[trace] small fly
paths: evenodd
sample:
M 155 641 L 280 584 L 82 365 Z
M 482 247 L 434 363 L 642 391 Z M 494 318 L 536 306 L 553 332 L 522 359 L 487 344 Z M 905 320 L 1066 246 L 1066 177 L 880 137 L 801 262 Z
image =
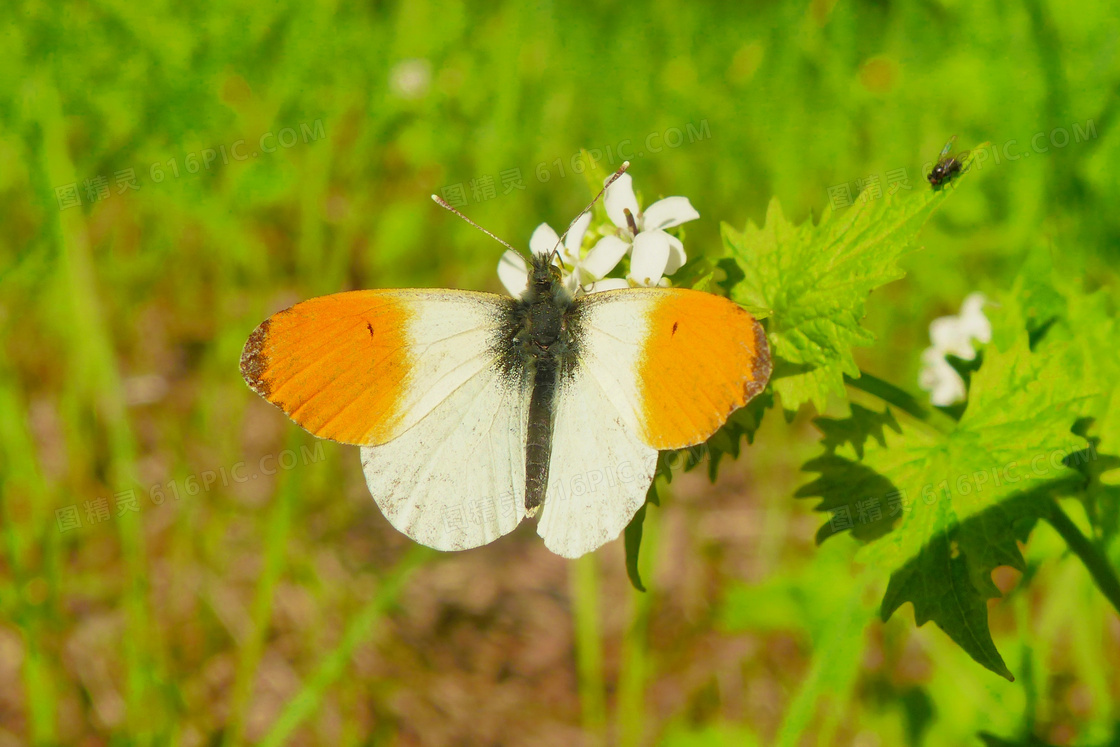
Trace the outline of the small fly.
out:
M 949 139 L 940 154 L 937 161 L 928 175 L 927 179 L 933 187 L 937 188 L 948 182 L 957 174 L 961 172 L 963 163 L 969 154 L 967 150 L 953 155 L 949 155 L 956 138 L 956 134 Z

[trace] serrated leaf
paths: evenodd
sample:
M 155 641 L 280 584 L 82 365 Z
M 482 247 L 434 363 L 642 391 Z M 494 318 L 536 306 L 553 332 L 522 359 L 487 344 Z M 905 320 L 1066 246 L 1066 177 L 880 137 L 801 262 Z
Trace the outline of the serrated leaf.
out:
M 1066 369 L 1061 349 L 1031 353 L 1025 331 L 1012 348 L 1004 353 L 989 347 L 984 366 L 974 374 L 967 407 L 956 428 L 946 434 L 886 434 L 887 448 L 869 443 L 863 462 L 886 477 L 915 500 L 920 497 L 923 504 L 947 501 L 951 511 L 948 524 L 933 519 L 940 512 L 914 510 L 904 517 L 898 531 L 882 544 L 878 557 L 894 567 L 917 553 L 934 535 L 1000 501 L 1042 482 L 1070 477 L 1074 472 L 1060 461 L 1070 453 L 1088 446 L 1084 439 L 1070 432 L 1085 401 L 1073 385 L 1073 372 Z
M 850 407 L 849 418 L 837 419 L 822 417 L 815 419 L 814 424 L 821 430 L 823 437 L 821 441 L 822 445 L 827 451 L 832 452 L 846 444 L 850 444 L 859 459 L 863 458 L 863 446 L 867 440 L 872 439 L 885 447 L 884 429 L 892 430 L 897 433 L 901 433 L 901 429 L 889 407 L 884 412 L 878 412 L 853 403 Z
M 878 417 L 859 412 L 842 424 L 827 420 L 822 430 L 828 452 L 804 465 L 820 476 L 797 493 L 822 497 L 818 509 L 833 512 L 833 520 L 821 528 L 820 539 L 847 528 L 863 540 L 881 537 L 863 552 L 864 559 L 893 574 L 881 611 L 886 619 L 904 602 L 913 602 L 918 625 L 931 619 L 980 663 L 1002 676 L 1011 677 L 987 631 L 987 599 L 999 595 L 989 577 L 993 568 L 1006 563 L 1021 568 L 1016 522 L 1047 511 L 1044 500 L 1025 501 L 1040 486 L 1079 483 L 1083 479 L 1062 460 L 1087 442 L 1070 432 L 1086 399 L 1080 395 L 1066 366 L 1067 346 L 1055 342 L 1044 350 L 1032 351 L 1025 330 L 1006 352 L 990 346 L 983 365 L 974 375 L 968 405 L 960 421 L 948 434 L 909 424 L 897 429 L 876 426 L 887 419 L 886 409 Z
M 854 345 L 869 345 L 875 337 L 859 323 L 865 315 L 865 303 L 871 290 L 903 276 L 897 260 L 913 249 L 916 235 L 937 206 L 954 190 L 918 190 L 874 200 L 862 200 L 841 213 L 826 210 L 818 225 L 789 223 L 776 200 L 771 200 L 764 225 L 760 228 L 749 222 L 742 232 L 724 224 L 721 231 L 728 253 L 737 263 L 744 277 L 731 288 L 731 297 L 759 318 L 769 318 L 767 333 L 775 363 L 773 385 L 788 412 L 809 401 L 822 412 L 830 393 L 843 393 L 843 375 L 860 376 L 851 352 Z
M 1063 264 L 1056 264 L 1048 250 L 1040 249 L 1031 253 L 1016 278 L 1014 290 L 1007 299 L 1000 301 L 1010 309 L 993 328 L 993 343 L 1004 349 L 1015 333 L 1017 320 L 1023 320 L 1030 333 L 1031 345 L 1041 351 L 1060 346 L 1067 359 L 1066 368 L 1077 373 L 1071 384 L 1087 400 L 1081 413 L 1094 421 L 1088 435 L 1099 437 L 1105 452 L 1120 453 L 1120 391 L 1115 384 L 1120 378 L 1120 320 L 1117 313 L 1117 299 L 1102 290 L 1091 293 L 1084 292 L 1082 279 Z M 1120 486 L 1120 471 L 1103 470 L 1101 482 Z
M 885 622 L 902 604 L 913 603 L 916 624 L 920 626 L 932 620 L 975 660 L 990 670 L 1010 680 L 1015 680 L 996 648 L 988 627 L 987 600 L 1002 596 L 990 577 L 997 566 L 1007 565 L 1023 572 L 1026 564 L 1017 544 L 1026 540 L 1037 519 L 1048 513 L 1051 499 L 1048 488 L 1057 486 L 1052 484 L 1041 489 L 1022 494 L 1010 500 L 995 504 L 944 532 L 935 535 L 919 554 L 893 573 L 881 605 L 881 617 Z M 951 511 L 947 503 L 941 503 L 935 510 Z M 943 517 L 944 523 L 950 524 L 950 517 Z

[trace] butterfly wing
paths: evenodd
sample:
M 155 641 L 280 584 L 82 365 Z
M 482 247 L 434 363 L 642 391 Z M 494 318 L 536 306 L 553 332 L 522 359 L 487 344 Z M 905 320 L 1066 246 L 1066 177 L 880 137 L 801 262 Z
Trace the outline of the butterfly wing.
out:
M 492 294 L 442 290 L 368 290 L 342 293 L 307 300 L 271 316 L 251 334 L 242 352 L 241 371 L 250 388 L 284 411 L 296 423 L 318 437 L 365 446 L 387 443 L 414 425 L 459 386 L 488 367 L 500 354 L 500 329 L 512 308 L 513 300 Z
M 526 379 L 522 385 L 513 385 L 500 368 L 492 364 L 460 385 L 421 420 L 398 437 L 382 445 L 361 448 L 361 457 L 368 488 L 384 515 L 395 528 L 424 545 L 441 550 L 462 550 L 486 544 L 513 530 L 525 515 L 525 457 L 531 380 Z
M 681 289 L 628 289 L 589 295 L 577 300 L 569 319 L 575 342 L 574 362 L 561 375 L 556 398 L 549 487 L 537 531 L 551 550 L 567 557 L 582 555 L 617 537 L 643 502 L 652 479 L 658 451 L 681 448 L 702 442 L 712 435 L 734 411 L 763 390 L 771 372 L 770 354 L 762 328 L 752 316 L 727 299 L 701 292 Z
M 531 378 L 510 354 L 506 335 L 515 300 L 491 294 L 441 290 L 377 290 L 348 292 L 312 299 L 275 314 L 252 332 L 240 362 L 243 376 L 251 387 L 315 436 L 361 445 L 363 467 L 370 492 L 390 524 L 418 542 L 444 551 L 482 545 L 515 528 L 523 516 L 526 427 Z
M 575 558 L 587 553 L 616 538 L 643 503 L 654 474 L 658 451 L 642 442 L 635 430 L 627 426 L 618 404 L 611 397 L 582 356 L 571 372 L 562 372 L 554 401 L 553 433 L 548 486 L 537 530 L 549 550 L 564 557 Z

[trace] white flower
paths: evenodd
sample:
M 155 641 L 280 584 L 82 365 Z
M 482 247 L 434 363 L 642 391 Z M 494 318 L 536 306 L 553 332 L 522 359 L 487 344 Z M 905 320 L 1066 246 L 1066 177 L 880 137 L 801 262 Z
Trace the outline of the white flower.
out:
M 629 174 L 623 174 L 608 187 L 604 199 L 604 206 L 609 217 L 617 228 L 617 234 L 605 236 L 597 242 L 583 263 L 586 274 L 596 279 L 603 278 L 627 253 L 631 252 L 631 266 L 625 282 L 620 279 L 609 279 L 593 284 L 591 291 L 634 285 L 653 286 L 660 285 L 664 275 L 671 274 L 681 267 L 687 258 L 681 241 L 663 230 L 699 218 L 699 214 L 686 197 L 674 196 L 654 202 L 643 211 L 639 208 Z
M 638 206 L 629 174 L 622 174 L 605 190 L 604 207 L 615 227 L 598 241 L 586 255 L 582 257 L 581 246 L 591 220 L 591 212 L 584 212 L 573 224 L 561 246 L 556 232 L 545 223 L 539 225 L 529 241 L 532 253 L 548 255 L 556 248 L 560 256 L 563 282 L 572 293 L 588 293 L 639 286 L 666 286 L 669 282 L 663 277 L 681 268 L 687 258 L 681 241 L 664 230 L 698 218 L 699 214 L 686 197 L 674 196 L 654 202 L 643 213 Z M 520 296 L 528 284 L 528 268 L 524 257 L 514 251 L 506 251 L 500 260 L 498 270 L 500 280 L 511 295 Z M 610 278 L 606 277 L 629 252 L 631 258 L 627 278 Z
M 964 381 L 944 356 L 951 354 L 963 360 L 973 360 L 976 354 L 973 341 L 977 341 L 983 344 L 990 342 L 992 332 L 990 322 L 983 313 L 983 306 L 988 302 L 982 293 L 972 293 L 963 301 L 959 315 L 940 317 L 930 323 L 931 346 L 923 351 L 921 357 L 923 365 L 919 375 L 919 387 L 930 392 L 931 403 L 938 406 L 946 406 L 963 400 L 966 395 Z
M 929 347 L 922 351 L 921 358 L 923 365 L 919 375 L 919 385 L 921 389 L 930 392 L 930 400 L 933 405 L 940 406 L 949 406 L 964 399 L 966 395 L 964 381 L 940 351 L 933 347 Z
M 984 344 L 990 342 L 992 332 L 990 323 L 983 313 L 983 307 L 987 301 L 982 293 L 972 293 L 963 301 L 959 316 L 946 316 L 935 319 L 930 325 L 930 334 L 933 347 L 945 353 L 950 353 L 964 360 L 971 360 L 975 358 L 975 350 L 972 343 L 974 339 Z
M 581 283 L 586 259 L 581 259 L 580 250 L 583 239 L 591 220 L 591 212 L 584 212 L 571 226 L 562 245 L 558 246 L 560 236 L 546 223 L 541 223 L 534 231 L 529 242 L 531 253 L 548 256 L 556 248 L 562 261 L 561 270 L 563 281 L 568 290 L 574 293 Z M 522 255 L 508 249 L 500 259 L 498 270 L 499 278 L 508 292 L 515 297 L 520 296 L 526 289 L 528 282 L 528 267 Z

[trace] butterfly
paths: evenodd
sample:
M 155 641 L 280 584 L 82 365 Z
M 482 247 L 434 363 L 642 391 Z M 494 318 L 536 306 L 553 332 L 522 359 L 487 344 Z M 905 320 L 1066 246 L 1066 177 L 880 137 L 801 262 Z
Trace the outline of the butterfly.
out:
M 659 451 L 689 447 L 707 440 L 729 417 L 765 387 L 772 367 L 764 330 L 751 315 L 726 298 L 704 292 L 674 288 L 631 288 L 574 296 L 564 284 L 554 255 L 533 254 L 527 286 L 519 298 L 461 290 L 433 289 L 360 290 L 313 298 L 272 315 L 250 334 L 241 356 L 241 374 L 250 387 L 314 436 L 359 446 L 367 487 L 389 523 L 415 541 L 438 550 L 461 550 L 484 545 L 512 531 L 527 517 L 538 517 L 537 531 L 548 549 L 564 557 L 576 558 L 617 538 L 644 502 L 654 476 Z

